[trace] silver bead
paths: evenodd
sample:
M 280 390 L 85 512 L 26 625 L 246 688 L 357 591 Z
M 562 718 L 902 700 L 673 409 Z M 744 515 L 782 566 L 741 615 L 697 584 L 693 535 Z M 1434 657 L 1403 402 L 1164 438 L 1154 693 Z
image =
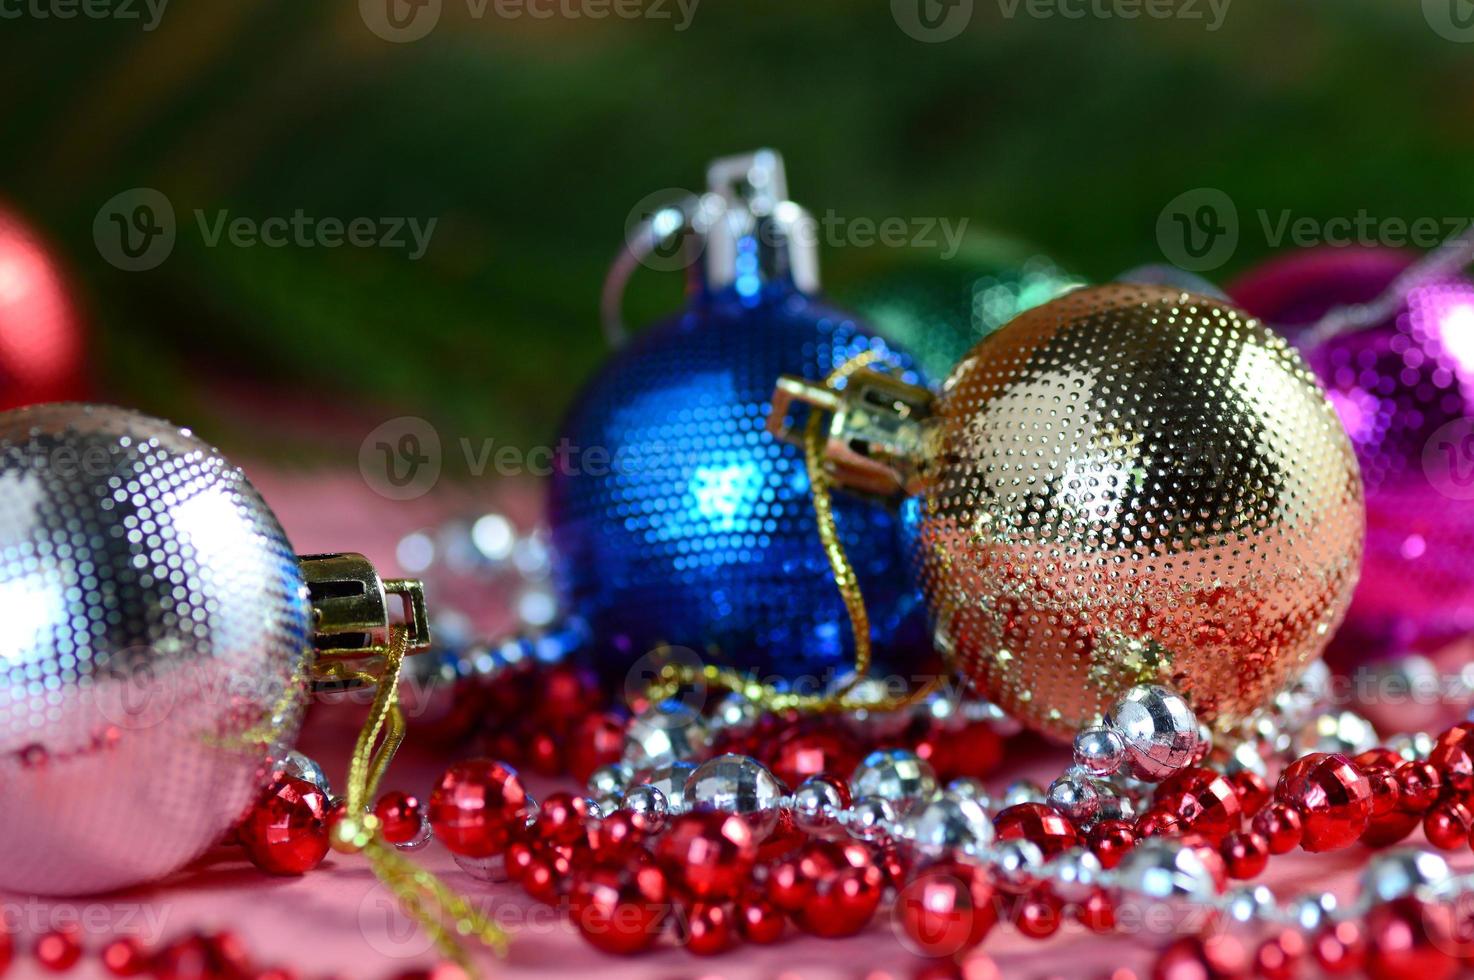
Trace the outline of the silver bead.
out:
M 749 817 L 755 832 L 761 838 L 771 831 L 778 821 L 780 803 L 785 794 L 785 787 L 768 769 L 755 759 L 743 755 L 725 754 L 703 763 L 688 777 L 685 792 L 691 807 L 743 814 Z
M 622 803 L 622 807 L 632 813 L 662 825 L 669 810 L 668 802 L 664 793 L 655 786 L 648 784 L 641 784 L 630 788 L 625 794 Z
M 1133 823 L 1140 814 L 1140 809 L 1136 801 L 1129 796 L 1113 793 L 1102 795 L 1095 817 L 1096 822 L 1108 820 L 1121 820 Z
M 618 762 L 600 767 L 591 774 L 587 783 L 588 792 L 596 798 L 620 793 L 629 786 L 634 776 L 634 769 L 626 763 Z
M 872 751 L 858 766 L 850 780 L 854 797 L 875 796 L 891 801 L 902 814 L 916 803 L 931 797 L 936 791 L 936 777 L 932 766 L 913 752 L 902 748 Z
M 1231 776 L 1246 771 L 1267 778 L 1268 768 L 1261 747 L 1262 743 L 1255 740 L 1245 740 L 1238 743 L 1223 756 L 1223 774 Z
M 843 799 L 840 789 L 826 778 L 811 777 L 803 782 L 794 792 L 792 806 L 793 816 L 800 829 L 810 833 L 820 833 L 836 826 L 843 806 Z
M 1318 659 L 1310 662 L 1295 683 L 1293 688 L 1313 706 L 1322 703 L 1330 696 L 1331 671 L 1324 661 Z
M 933 858 L 956 856 L 978 858 L 994 838 L 994 826 L 987 813 L 976 801 L 943 794 L 916 806 L 903 820 L 900 832 L 922 855 Z
M 1425 891 L 1435 891 L 1448 883 L 1452 873 L 1448 864 L 1442 856 L 1423 848 L 1402 847 L 1375 854 L 1362 874 L 1360 881 L 1362 899 L 1373 904 L 1389 902 L 1409 896 L 1418 897 Z
M 1159 781 L 1193 763 L 1199 750 L 1198 721 L 1184 698 L 1169 689 L 1156 685 L 1137 685 L 1126 691 L 1111 709 L 1105 723 L 1121 735 L 1126 746 L 1127 760 L 1131 773 L 1142 780 Z
M 1244 924 L 1267 920 L 1277 909 L 1277 902 L 1273 892 L 1266 886 L 1242 887 L 1228 892 L 1220 901 L 1220 905 L 1233 921 Z
M 1057 855 L 1045 865 L 1047 879 L 1053 892 L 1064 902 L 1081 902 L 1089 898 L 1100 880 L 1104 869 L 1095 854 L 1083 848 L 1070 848 Z
M 602 819 L 614 811 L 612 809 L 606 810 L 597 800 L 585 797 L 584 802 L 585 811 L 589 819 L 596 820 Z
M 318 787 L 329 798 L 333 795 L 330 783 L 321 766 L 314 760 L 299 751 L 293 750 L 285 755 L 277 764 L 276 768 L 280 770 L 287 776 L 308 782 Z
M 422 810 L 419 829 L 414 837 L 405 842 L 393 844 L 398 850 L 413 851 L 421 849 L 428 845 L 432 838 L 432 829 L 427 813 Z
M 1034 782 L 1026 779 L 1020 779 L 1011 783 L 1005 788 L 1000 804 L 1005 808 L 1025 803 L 1042 803 L 1044 799 L 1044 789 Z
M 1330 920 L 1337 907 L 1335 896 L 1329 893 L 1323 893 L 1316 895 L 1307 895 L 1296 898 L 1289 903 L 1288 914 L 1291 921 L 1307 934 L 1316 932 Z
M 491 882 L 502 882 L 508 879 L 505 860 L 505 855 L 500 854 L 481 858 L 469 857 L 452 853 L 453 861 L 466 873 L 479 880 Z
M 676 701 L 668 701 L 648 708 L 632 721 L 627 731 L 623 761 L 635 769 L 663 767 L 698 756 L 709 745 L 709 733 L 700 718 L 687 707 Z
M 720 700 L 712 714 L 710 724 L 714 729 L 738 731 L 749 728 L 759 720 L 762 714 L 761 709 L 753 702 L 740 692 L 731 691 Z
M 1213 873 L 1196 850 L 1175 840 L 1163 838 L 1147 838 L 1126 853 L 1116 871 L 1116 879 L 1120 887 L 1148 899 L 1166 902 L 1180 901 L 1202 903 L 1211 902 L 1217 895 L 1217 885 Z
M 1046 802 L 1077 824 L 1088 824 L 1094 819 L 1099 809 L 1102 795 L 1098 787 L 1089 777 L 1079 773 L 1066 773 L 1052 782 L 1045 795 Z
M 1434 749 L 1434 739 L 1426 732 L 1415 733 L 1398 733 L 1387 740 L 1387 747 L 1398 754 L 1406 761 L 1424 761 Z
M 1021 838 L 998 841 L 993 850 L 992 866 L 995 880 L 1001 890 L 1013 893 L 1022 893 L 1032 887 L 1037 881 L 1037 872 L 1044 864 L 1044 853 L 1034 842 Z
M 952 780 L 945 787 L 946 792 L 959 798 L 976 800 L 985 810 L 991 808 L 992 804 L 991 798 L 981 780 L 970 777 L 960 777 Z
M 667 803 L 668 812 L 672 814 L 685 813 L 689 808 L 685 792 L 687 782 L 696 769 L 696 764 L 689 762 L 678 762 L 670 765 L 653 769 L 641 775 L 637 785 L 649 785 L 660 791 Z
M 1084 728 L 1076 734 L 1073 744 L 1074 762 L 1090 775 L 1103 776 L 1112 774 L 1120 769 L 1126 758 L 1126 747 L 1122 736 L 1114 730 L 1103 727 Z
M 1377 733 L 1370 722 L 1353 711 L 1320 714 L 1314 718 L 1301 730 L 1296 739 L 1297 748 L 1303 755 L 1313 752 L 1339 754 L 1353 756 L 1377 746 L 1380 742 Z
M 606 816 L 622 808 L 624 793 L 612 793 L 598 796 L 591 798 L 599 814 Z
M 873 841 L 889 834 L 896 819 L 896 810 L 891 801 L 878 797 L 862 797 L 853 801 L 847 815 L 845 825 L 850 835 L 860 840 Z

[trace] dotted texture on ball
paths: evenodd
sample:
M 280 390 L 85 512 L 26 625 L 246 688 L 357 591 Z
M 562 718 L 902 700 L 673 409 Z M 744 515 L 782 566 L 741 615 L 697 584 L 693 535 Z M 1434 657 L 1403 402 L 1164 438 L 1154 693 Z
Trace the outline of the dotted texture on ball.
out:
M 312 615 L 296 559 L 278 523 L 239 469 L 191 434 L 169 424 L 118 408 L 62 404 L 0 414 L 0 607 L 6 627 L 0 673 L 0 889 L 51 894 L 97 892 L 157 879 L 181 867 L 213 844 L 240 818 L 259 790 L 269 765 L 295 737 L 303 696 Z
M 1204 720 L 1225 728 L 1259 706 L 1321 651 L 1343 615 L 1357 575 L 1365 529 L 1358 465 L 1335 413 L 1299 356 L 1264 325 L 1214 300 L 1162 288 L 1118 285 L 1077 291 L 1025 314 L 971 351 L 946 384 L 932 432 L 932 483 L 915 511 L 926 589 L 940 638 L 982 692 L 1031 727 L 1062 737 L 1100 718 L 1118 694 L 1135 683 L 1156 682 L 1181 691 Z

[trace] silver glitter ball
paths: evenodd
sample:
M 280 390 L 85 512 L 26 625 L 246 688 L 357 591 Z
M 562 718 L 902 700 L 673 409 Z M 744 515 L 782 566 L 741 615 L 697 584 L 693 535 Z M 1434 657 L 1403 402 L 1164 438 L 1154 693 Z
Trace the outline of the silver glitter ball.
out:
M 672 814 L 684 813 L 689 807 L 685 791 L 686 784 L 697 768 L 696 764 L 689 762 L 678 762 L 653 769 L 639 775 L 637 785 L 648 785 L 658 790 L 666 800 L 668 812 Z
M 896 808 L 890 800 L 871 796 L 854 800 L 847 815 L 846 827 L 851 836 L 863 841 L 873 841 L 889 834 L 896 820 Z
M 1045 795 L 1046 802 L 1078 825 L 1090 823 L 1095 819 L 1100 807 L 1102 794 L 1098 785 L 1084 773 L 1065 773 L 1052 782 Z
M 1211 902 L 1217 895 L 1217 884 L 1212 871 L 1194 848 L 1175 840 L 1163 838 L 1149 838 L 1140 842 L 1127 853 L 1116 870 L 1116 880 L 1120 887 L 1149 900 L 1203 903 Z
M 827 779 L 811 777 L 800 784 L 793 794 L 792 808 L 794 819 L 800 829 L 810 833 L 822 833 L 836 826 L 843 806 L 843 799 L 840 788 Z
M 1074 738 L 1073 749 L 1075 763 L 1090 775 L 1103 776 L 1113 774 L 1121 768 L 1126 756 L 1126 747 L 1122 736 L 1114 730 L 1103 727 L 1091 727 L 1080 730 Z
M 786 791 L 782 783 L 761 763 L 747 756 L 726 754 L 704 762 L 688 777 L 685 793 L 691 807 L 736 813 L 747 816 L 757 835 L 764 836 L 773 829 L 779 818 L 779 808 Z
M 993 850 L 993 870 L 995 881 L 1001 890 L 1016 894 L 1029 890 L 1038 880 L 1038 872 L 1044 864 L 1044 855 L 1038 845 L 1026 839 L 1016 838 L 997 842 Z
M 709 732 L 699 716 L 678 701 L 668 701 L 650 707 L 632 720 L 627 731 L 623 761 L 635 769 L 664 767 L 699 756 L 709 744 Z
M 331 785 L 321 766 L 314 760 L 299 751 L 291 750 L 274 767 L 289 777 L 306 781 L 318 787 L 330 799 L 333 795 Z
M 994 826 L 986 811 L 974 800 L 943 794 L 916 806 L 903 820 L 900 834 L 924 856 L 934 858 L 963 856 L 977 859 L 994 839 Z
M 296 557 L 275 517 L 239 469 L 185 429 L 120 408 L 60 403 L 0 414 L 0 599 L 9 637 L 0 656 L 0 849 L 0 890 L 58 895 L 107 891 L 161 878 L 199 856 L 244 815 L 273 765 L 294 742 L 306 691 L 301 678 L 311 646 L 312 614 Z
M 1045 877 L 1050 884 L 1051 890 L 1064 902 L 1082 902 L 1090 896 L 1099 883 L 1104 872 L 1101 862 L 1091 851 L 1081 848 L 1070 848 L 1058 854 L 1045 865 Z
M 1200 749 L 1200 739 L 1197 719 L 1185 699 L 1169 689 L 1156 685 L 1136 685 L 1126 691 L 1114 705 L 1106 717 L 1106 725 L 1119 733 L 1125 743 L 1128 765 L 1132 775 L 1144 780 L 1159 781 L 1194 762 Z
M 903 749 L 885 749 L 872 752 L 859 764 L 851 778 L 851 789 L 855 797 L 875 796 L 891 801 L 902 814 L 916 803 L 929 798 L 935 793 L 937 786 L 935 773 L 931 765 L 911 751 Z
M 654 819 L 663 819 L 669 812 L 668 800 L 663 792 L 653 785 L 643 784 L 632 787 L 625 793 L 622 804 L 623 808 L 634 814 Z
M 1401 847 L 1375 854 L 1363 872 L 1360 881 L 1362 900 L 1374 903 L 1384 903 L 1415 895 L 1425 890 L 1438 889 L 1450 880 L 1452 873 L 1448 864 L 1442 856 L 1429 850 L 1413 847 Z

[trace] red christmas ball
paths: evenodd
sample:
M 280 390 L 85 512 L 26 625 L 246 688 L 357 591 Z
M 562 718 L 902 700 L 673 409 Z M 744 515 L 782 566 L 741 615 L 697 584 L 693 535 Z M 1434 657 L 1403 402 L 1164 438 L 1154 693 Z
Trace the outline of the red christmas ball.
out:
M 1185 826 L 1215 842 L 1220 841 L 1230 832 L 1238 829 L 1242 821 L 1243 805 L 1234 785 L 1224 776 L 1208 768 L 1194 767 L 1177 772 L 1161 784 L 1156 795 L 1156 807 L 1177 816 Z
M 733 900 L 746 883 L 758 854 L 758 844 L 750 824 L 742 815 L 711 811 L 685 813 L 675 819 L 659 843 L 657 855 L 675 884 L 693 897 L 703 900 Z
M 514 832 L 525 826 L 529 810 L 526 792 L 516 771 L 501 763 L 488 760 L 473 760 L 455 765 L 445 772 L 432 794 L 429 806 L 429 816 L 435 836 L 453 852 L 468 857 L 489 857 L 504 852 Z
M 237 837 L 250 860 L 261 870 L 277 875 L 300 875 L 318 866 L 329 851 L 329 839 L 327 821 L 329 805 L 326 795 L 313 783 L 285 776 L 269 787 L 237 830 Z
M 84 330 L 71 287 L 50 247 L 14 213 L 0 206 L 0 410 L 49 401 L 83 400 L 87 395 Z
M 1065 817 L 1052 807 L 1038 803 L 1021 803 L 1007 808 L 998 813 L 994 820 L 997 840 L 1026 839 L 1037 845 L 1047 858 L 1078 844 L 1078 834 L 1073 824 Z
M 787 786 L 796 787 L 809 777 L 829 773 L 851 774 L 862 757 L 861 747 L 850 734 L 836 727 L 797 726 L 789 729 L 778 738 L 767 758 L 771 771 Z

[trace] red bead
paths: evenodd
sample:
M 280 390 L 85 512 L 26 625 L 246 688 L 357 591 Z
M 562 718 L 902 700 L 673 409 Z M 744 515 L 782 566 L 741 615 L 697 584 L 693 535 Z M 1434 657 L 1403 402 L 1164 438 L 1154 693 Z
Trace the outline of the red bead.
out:
M 799 858 L 792 857 L 777 863 L 771 867 L 766 883 L 767 894 L 776 906 L 785 911 L 796 912 L 812 897 L 815 883 L 804 875 Z
M 1210 769 L 1195 767 L 1177 772 L 1161 783 L 1157 792 L 1155 808 L 1174 814 L 1191 830 L 1217 842 L 1230 832 L 1238 829 L 1242 822 L 1243 806 L 1237 791 L 1225 776 Z
M 574 727 L 564 753 L 564 760 L 570 774 L 580 783 L 585 783 L 596 769 L 619 761 L 623 754 L 626 722 L 621 716 L 611 713 L 589 714 Z
M 1140 816 L 1137 821 L 1134 832 L 1138 838 L 1172 836 L 1179 834 L 1183 831 L 1182 821 L 1174 814 L 1158 810 L 1154 810 Z
M 381 833 L 385 840 L 393 844 L 403 844 L 415 840 L 421 832 L 425 819 L 425 807 L 418 798 L 400 791 L 392 791 L 381 796 L 375 805 L 374 812 L 381 823 Z
M 1252 879 L 1262 873 L 1266 868 L 1270 854 L 1268 841 L 1263 835 L 1253 831 L 1243 832 L 1236 831 L 1224 838 L 1220 851 L 1229 877 L 1241 880 Z
M 1341 975 L 1360 971 L 1365 959 L 1366 945 L 1361 925 L 1351 921 L 1342 921 L 1328 928 L 1315 938 L 1312 947 L 1313 956 L 1321 969 L 1330 974 Z
M 555 844 L 570 845 L 587 836 L 584 822 L 588 814 L 587 800 L 565 792 L 554 792 L 545 798 L 538 812 L 535 828 L 540 838 Z
M 636 824 L 632 814 L 624 810 L 618 810 L 589 826 L 587 834 L 589 846 L 600 860 L 613 860 L 622 858 L 642 843 L 646 835 Z
M 1116 915 L 1115 902 L 1110 893 L 1103 889 L 1096 889 L 1076 909 L 1076 919 L 1088 929 L 1096 933 L 1108 933 L 1114 931 L 1116 924 Z
M 1463 723 L 1452 727 L 1438 737 L 1428 758 L 1428 763 L 1441 774 L 1444 782 L 1460 793 L 1466 793 L 1474 789 L 1474 723 Z
M 1423 829 L 1429 843 L 1442 850 L 1450 851 L 1468 846 L 1471 828 L 1474 824 L 1474 812 L 1464 803 L 1457 799 L 1447 799 L 1436 804 L 1426 815 L 1423 822 Z
M 1367 942 L 1366 971 L 1373 980 L 1448 980 L 1457 970 L 1457 962 L 1446 950 L 1450 949 L 1453 936 L 1451 924 L 1444 914 L 1448 909 L 1424 905 L 1412 899 L 1402 899 L 1372 908 L 1366 918 Z
M 1153 968 L 1153 980 L 1240 980 L 1249 974 L 1249 956 L 1237 939 L 1225 934 L 1207 937 L 1185 937 L 1174 942 L 1160 954 Z
M 1269 804 L 1256 815 L 1251 822 L 1252 831 L 1262 835 L 1268 843 L 1271 854 L 1276 855 L 1288 853 L 1300 844 L 1303 836 L 1303 821 L 1298 811 L 1286 803 L 1274 802 Z
M 442 776 L 430 798 L 429 817 L 435 836 L 452 852 L 469 857 L 489 857 L 504 853 L 514 831 L 519 831 L 525 826 L 528 813 L 528 802 L 526 792 L 516 771 L 501 763 L 488 760 L 474 760 L 453 765 Z
M 0 975 L 4 974 L 11 964 L 14 957 L 14 941 L 4 921 L 4 917 L 0 917 Z
M 689 907 L 684 917 L 682 934 L 683 944 L 689 952 L 698 955 L 716 955 L 725 951 L 732 945 L 736 934 L 731 909 L 728 905 L 698 902 Z
M 778 819 L 772 830 L 759 844 L 758 861 L 765 863 L 778 859 L 795 850 L 809 839 L 809 835 L 798 827 L 791 810 L 786 807 L 778 810 Z
M 1290 764 L 1282 774 L 1276 792 L 1278 800 L 1292 804 L 1299 812 L 1305 824 L 1301 845 L 1307 851 L 1318 852 L 1343 848 L 1355 843 L 1369 825 L 1371 814 L 1371 788 L 1369 780 L 1350 760 L 1340 754 L 1312 753 Z
M 271 784 L 236 831 L 237 837 L 251 862 L 267 873 L 282 875 L 300 875 L 317 867 L 327 854 L 329 847 L 327 822 L 328 799 L 320 788 L 307 781 L 286 777 Z
M 958 778 L 980 778 L 988 776 L 997 769 L 1003 758 L 1003 739 L 991 725 L 983 722 L 973 722 L 956 729 L 940 728 L 932 730 L 917 742 L 915 748 L 916 754 L 931 764 L 940 780 L 947 781 Z
M 736 907 L 736 921 L 739 932 L 744 939 L 755 944 L 764 945 L 776 942 L 782 935 L 786 922 L 783 912 L 776 905 L 756 895 L 750 895 L 743 898 Z
M 1372 816 L 1374 821 L 1394 811 L 1401 803 L 1401 790 L 1399 781 L 1390 768 L 1377 767 L 1365 770 L 1372 788 Z
M 1239 798 L 1243 815 L 1252 818 L 1271 798 L 1271 789 L 1265 778 L 1250 770 L 1244 769 L 1233 774 L 1229 779 Z
M 505 854 L 505 867 L 509 881 L 520 882 L 524 873 L 536 854 L 531 845 L 522 841 L 516 841 L 509 845 Z
M 132 977 L 143 973 L 149 965 L 149 958 L 141 943 L 134 937 L 123 937 L 110 942 L 101 950 L 100 959 L 105 969 L 114 976 L 123 977 Z M 4 967 L 0 967 L 1 974 Z
M 830 938 L 852 935 L 862 930 L 872 917 L 883 895 L 885 874 L 879 866 L 872 849 L 860 842 L 813 841 L 803 847 L 797 854 L 797 872 L 812 883 L 812 891 L 805 903 L 791 913 L 797 926 L 813 935 Z
M 559 740 L 551 732 L 537 731 L 526 738 L 524 756 L 529 770 L 539 775 L 550 777 L 555 777 L 561 774 L 564 768 L 563 753 Z
M 980 944 L 995 924 L 997 915 L 993 889 L 982 869 L 950 862 L 943 862 L 928 867 L 914 878 L 898 895 L 893 910 L 914 953 L 930 957 L 949 957 Z
M 747 820 L 739 814 L 707 811 L 688 813 L 675 818 L 659 843 L 657 854 L 673 883 L 695 898 L 703 900 L 732 900 L 746 883 L 758 853 L 758 843 Z
M 1030 938 L 1039 939 L 1048 938 L 1058 931 L 1063 916 L 1061 903 L 1050 891 L 1037 889 L 1020 899 L 1015 909 L 1015 926 L 1020 933 Z
M 54 972 L 64 972 L 71 969 L 79 960 L 82 950 L 81 944 L 75 930 L 68 928 L 58 928 L 44 934 L 36 940 L 34 951 L 35 960 L 45 969 Z
M 779 736 L 766 758 L 773 773 L 788 786 L 796 787 L 809 777 L 829 773 L 850 774 L 861 759 L 861 748 L 852 736 L 837 727 L 809 728 L 800 727 L 789 729 Z
M 1088 833 L 1087 838 L 1090 849 L 1100 861 L 1103 868 L 1110 869 L 1116 867 L 1128 851 L 1136 844 L 1136 832 L 1130 823 L 1120 820 L 1103 820 L 1094 825 Z
M 651 861 L 620 863 L 600 863 L 576 872 L 569 899 L 570 917 L 580 933 L 593 946 L 607 953 L 630 954 L 647 949 L 658 939 L 670 907 L 667 880 L 663 871 Z
M 553 859 L 544 855 L 536 855 L 528 860 L 520 879 L 520 883 L 527 894 L 534 899 L 545 904 L 556 904 L 560 896 L 561 876 L 554 866 Z
M 532 706 L 536 718 L 560 732 L 565 731 L 594 710 L 600 699 L 600 688 L 596 677 L 590 669 L 573 665 L 561 664 L 546 670 L 541 679 L 541 688 Z
M 1000 840 L 1025 839 L 1037 845 L 1045 857 L 1049 858 L 1077 844 L 1079 839 L 1076 829 L 1068 819 L 1051 807 L 1041 803 L 1024 803 L 1006 808 L 995 816 L 996 837 Z
M 1400 788 L 1400 805 L 1404 808 L 1420 814 L 1427 811 L 1440 797 L 1443 787 L 1443 778 L 1439 770 L 1429 762 L 1410 762 L 1402 764 L 1393 771 Z
M 1300 933 L 1292 929 L 1286 929 L 1265 940 L 1255 953 L 1255 972 L 1266 980 L 1294 980 L 1300 974 L 1308 949 L 1305 939 Z

